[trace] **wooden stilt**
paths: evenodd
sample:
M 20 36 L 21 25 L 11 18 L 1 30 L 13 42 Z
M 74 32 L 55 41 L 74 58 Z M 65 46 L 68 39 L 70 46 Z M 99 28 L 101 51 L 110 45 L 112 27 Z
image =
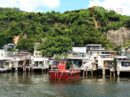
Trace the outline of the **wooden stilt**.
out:
M 120 71 L 118 69 L 117 73 L 117 77 L 120 77 Z
M 102 76 L 104 80 L 106 75 L 105 69 L 104 67 L 102 70 Z
M 116 75 L 114 71 L 113 73 L 113 77 L 115 80 Z
M 113 76 L 113 72 L 111 71 L 110 71 L 110 78 L 111 80 Z
M 103 76 L 105 76 L 106 75 L 104 67 L 102 71 Z
M 91 76 L 93 79 L 93 68 L 91 71 Z
M 86 68 L 86 79 L 88 76 L 88 72 Z
M 83 69 L 83 78 L 85 78 L 85 71 Z

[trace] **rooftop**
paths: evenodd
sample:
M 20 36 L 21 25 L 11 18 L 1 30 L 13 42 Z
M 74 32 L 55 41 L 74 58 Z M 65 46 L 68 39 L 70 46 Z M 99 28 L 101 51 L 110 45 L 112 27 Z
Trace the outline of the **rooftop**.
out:
M 100 44 L 88 44 L 85 46 L 103 46 Z
M 86 53 L 86 47 L 72 47 L 72 52 L 79 53 Z

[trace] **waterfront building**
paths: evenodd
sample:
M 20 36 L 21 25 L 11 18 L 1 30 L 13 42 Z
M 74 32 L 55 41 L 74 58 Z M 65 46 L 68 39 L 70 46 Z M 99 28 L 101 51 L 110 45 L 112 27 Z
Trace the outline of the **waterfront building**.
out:
M 99 75 L 103 76 L 110 75 L 110 72 L 114 72 L 114 67 L 115 69 L 114 64 L 114 57 L 117 56 L 117 52 L 115 51 L 109 51 L 105 50 L 104 46 L 103 48 L 101 44 L 87 44 L 86 47 L 86 53 L 88 57 L 87 58 L 87 62 L 82 65 L 82 68 L 90 73 L 91 76 L 96 75 L 94 76 Z
M 72 48 L 72 52 L 69 53 L 67 58 L 71 63 L 77 65 L 75 66 L 81 67 L 81 69 L 87 70 L 85 69 L 89 70 L 93 70 L 91 69 L 93 68 L 96 66 L 92 64 L 95 64 L 95 59 L 98 55 L 99 53 L 100 55 L 100 52 L 105 50 L 105 48 L 103 48 L 101 44 L 88 44 L 84 47 L 74 47 Z
M 115 68 L 114 59 L 117 55 L 117 52 L 115 51 L 109 51 L 105 50 L 101 52 L 100 53 L 96 58 L 95 61 L 96 61 L 97 69 L 98 71 L 102 71 L 102 75 L 105 76 L 110 75 L 110 73 L 115 71 Z
M 15 63 L 13 67 L 15 70 L 22 71 L 30 71 L 31 58 L 32 54 L 29 52 L 23 51 L 18 52 L 16 53 L 14 59 L 15 57 Z
M 100 55 L 102 51 L 105 51 L 105 47 L 104 49 L 101 44 L 88 44 L 87 43 L 86 48 L 87 62 L 84 63 L 82 67 L 85 67 L 83 68 L 89 70 L 87 71 L 97 70 L 97 65 L 95 61 L 97 61 L 95 59 Z
M 43 57 L 42 55 L 42 51 L 38 49 L 41 44 L 41 41 L 38 41 L 34 43 L 34 52 L 32 57 L 31 58 L 31 69 L 34 71 L 40 71 L 47 70 L 49 67 L 49 59 L 47 57 Z
M 40 71 L 47 70 L 49 67 L 49 59 L 45 57 L 32 57 L 31 60 L 31 69 L 34 71 Z
M 16 46 L 14 45 L 16 44 L 10 43 L 6 44 L 3 46 L 4 51 L 5 50 L 11 50 L 15 49 Z
M 4 72 L 9 71 L 11 70 L 13 65 L 14 65 L 14 57 L 13 59 L 14 55 L 14 52 L 9 51 L 2 49 L 0 51 L 0 72 Z
M 118 56 L 114 59 L 116 59 L 116 67 L 117 71 L 117 75 L 119 78 L 122 73 L 123 76 L 130 77 L 129 75 L 130 71 L 130 58 L 129 58 L 126 56 Z
M 67 59 L 68 63 L 75 64 L 76 67 L 79 68 L 86 62 L 87 62 L 88 58 L 88 55 L 86 53 L 86 47 L 72 47 L 72 50 L 69 54 L 68 52 Z

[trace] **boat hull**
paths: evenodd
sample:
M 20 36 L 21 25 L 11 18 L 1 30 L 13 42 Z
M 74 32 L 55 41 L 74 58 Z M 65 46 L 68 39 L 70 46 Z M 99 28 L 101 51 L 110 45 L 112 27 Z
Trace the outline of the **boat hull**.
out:
M 49 72 L 49 76 L 50 80 L 73 80 L 80 79 L 80 70 L 72 70 L 60 71 L 56 70 L 58 71 L 50 70 Z

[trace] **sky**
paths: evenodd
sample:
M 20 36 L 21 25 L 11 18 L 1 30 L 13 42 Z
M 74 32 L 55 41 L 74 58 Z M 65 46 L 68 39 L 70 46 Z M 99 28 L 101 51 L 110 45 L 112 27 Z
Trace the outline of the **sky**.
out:
M 0 7 L 6 8 L 5 7 L 15 8 L 19 8 L 21 10 L 29 12 L 39 12 L 56 11 L 63 12 L 72 10 L 85 9 L 86 9 L 93 6 L 101 6 L 109 10 L 114 10 L 119 13 L 125 15 L 129 15 L 130 17 L 130 0 L 0 0 Z

